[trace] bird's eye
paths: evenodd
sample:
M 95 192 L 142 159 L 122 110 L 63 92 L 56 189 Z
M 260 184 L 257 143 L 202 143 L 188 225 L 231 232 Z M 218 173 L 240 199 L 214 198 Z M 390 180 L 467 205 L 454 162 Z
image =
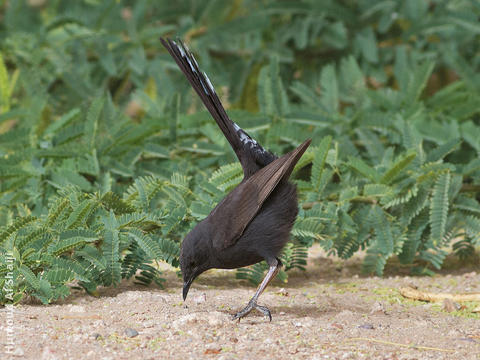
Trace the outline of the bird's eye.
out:
M 194 267 L 195 266 L 195 262 L 193 261 L 190 262 L 190 267 Z

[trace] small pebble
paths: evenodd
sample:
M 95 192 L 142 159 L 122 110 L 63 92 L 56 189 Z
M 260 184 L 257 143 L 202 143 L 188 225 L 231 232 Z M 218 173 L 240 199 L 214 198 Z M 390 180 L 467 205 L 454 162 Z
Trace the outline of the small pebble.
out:
M 128 328 L 124 330 L 124 332 L 126 336 L 131 338 L 135 337 L 139 335 L 138 331 L 135 331 L 137 330 L 130 328 Z
M 359 326 L 358 327 L 358 328 L 372 330 L 376 328 L 371 324 L 363 324 Z

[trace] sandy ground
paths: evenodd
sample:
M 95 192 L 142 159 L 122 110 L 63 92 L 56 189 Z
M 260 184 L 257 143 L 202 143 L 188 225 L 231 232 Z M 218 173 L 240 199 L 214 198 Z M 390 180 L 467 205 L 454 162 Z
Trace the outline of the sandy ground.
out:
M 244 281 L 237 280 L 231 271 L 212 271 L 199 278 L 192 286 L 185 307 L 181 298 L 181 282 L 173 270 L 165 270 L 165 289 L 139 287 L 130 282 L 122 283 L 118 289 L 102 289 L 100 297 L 96 298 L 78 292 L 61 303 L 46 306 L 28 303 L 15 307 L 13 321 L 15 348 L 14 355 L 2 354 L 2 359 L 113 359 L 384 359 L 480 359 L 480 315 L 467 310 L 480 304 L 469 304 L 466 309 L 450 313 L 443 311 L 441 304 L 429 304 L 405 299 L 397 292 L 401 286 L 414 285 L 423 290 L 443 292 L 480 292 L 480 265 L 474 263 L 463 269 L 452 267 L 442 274 L 432 277 L 388 276 L 404 272 L 401 267 L 390 266 L 385 278 L 358 276 L 360 263 L 358 258 L 345 262 L 327 257 L 313 251 L 307 272 L 291 271 L 288 283 L 273 282 L 258 302 L 271 308 L 273 318 L 272 323 L 256 312 L 239 322 L 230 320 L 231 314 L 243 307 L 256 289 Z M 7 308 L 1 308 L 0 316 L 0 352 L 5 349 Z

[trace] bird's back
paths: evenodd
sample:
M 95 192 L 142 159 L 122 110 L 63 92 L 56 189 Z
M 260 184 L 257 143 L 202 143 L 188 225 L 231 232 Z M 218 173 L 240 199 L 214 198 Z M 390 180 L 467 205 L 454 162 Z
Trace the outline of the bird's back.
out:
M 286 243 L 289 241 L 289 235 L 298 213 L 298 205 L 295 185 L 285 180 L 280 183 L 270 195 L 264 203 L 256 215 L 247 226 L 240 237 L 233 245 L 220 250 L 216 251 L 216 261 L 215 268 L 232 269 L 251 265 L 264 260 L 272 259 L 278 257 Z

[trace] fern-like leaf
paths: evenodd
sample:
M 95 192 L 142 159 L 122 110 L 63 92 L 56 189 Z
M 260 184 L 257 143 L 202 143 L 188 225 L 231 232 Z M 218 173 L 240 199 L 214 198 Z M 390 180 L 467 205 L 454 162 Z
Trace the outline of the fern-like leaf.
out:
M 26 281 L 32 288 L 36 290 L 40 289 L 40 284 L 39 280 L 35 274 L 33 273 L 31 269 L 26 266 L 22 264 L 18 269 L 19 273 L 22 274 Z
M 36 220 L 36 217 L 32 216 L 28 216 L 26 217 L 21 217 L 16 219 L 13 224 L 9 226 L 4 230 L 0 233 L 0 245 L 10 236 L 28 224 Z
M 129 235 L 148 256 L 152 259 L 161 259 L 161 252 L 158 246 L 148 234 L 143 234 L 140 230 L 136 229 L 131 229 L 127 231 Z
M 386 184 L 388 185 L 392 183 L 398 175 L 402 173 L 409 164 L 415 159 L 416 155 L 416 153 L 412 152 L 401 157 L 398 161 L 393 164 L 393 166 L 386 171 L 380 180 L 381 184 Z
M 450 184 L 450 172 L 440 174 L 433 188 L 430 206 L 430 216 L 431 238 L 434 244 L 442 243 L 441 242 L 445 233 L 445 230 L 449 208 L 448 192 Z
M 315 150 L 314 158 L 313 160 L 311 174 L 311 181 L 313 190 L 318 192 L 320 187 L 321 180 L 321 176 L 324 169 L 325 162 L 332 139 L 329 135 L 323 139 L 319 145 Z
M 348 162 L 347 165 L 365 177 L 376 183 L 377 181 L 380 177 L 377 171 L 363 161 L 362 159 L 358 158 L 350 157 Z
M 393 253 L 394 245 L 394 239 L 392 234 L 390 222 L 388 220 L 383 210 L 378 206 L 374 206 L 372 209 L 371 216 L 374 227 L 377 243 L 377 248 L 381 253 L 385 255 L 389 255 Z
M 106 268 L 104 272 L 105 284 L 108 285 L 117 285 L 121 278 L 120 260 L 119 251 L 119 244 L 118 231 L 114 230 L 106 229 L 104 237 L 103 251 L 106 257 Z

